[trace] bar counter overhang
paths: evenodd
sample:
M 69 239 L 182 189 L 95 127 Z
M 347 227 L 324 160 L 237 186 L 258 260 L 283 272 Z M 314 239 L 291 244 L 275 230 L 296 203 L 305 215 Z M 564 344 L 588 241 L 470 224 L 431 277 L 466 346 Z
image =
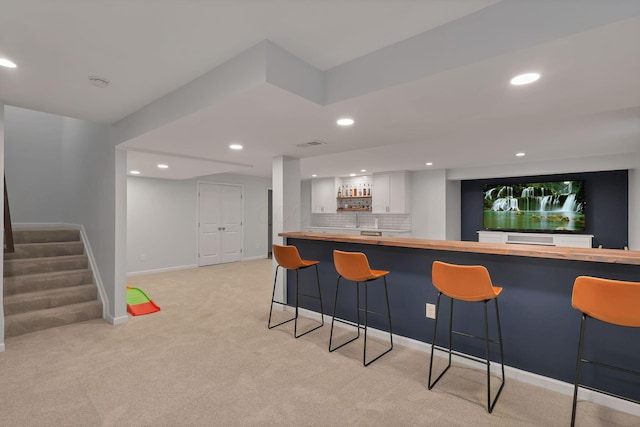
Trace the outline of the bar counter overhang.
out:
M 494 284 L 505 288 L 500 297 L 500 309 L 506 366 L 570 383 L 574 380 L 581 313 L 571 307 L 572 288 L 576 277 L 583 275 L 630 281 L 640 281 L 640 251 L 542 246 L 538 245 L 502 244 L 372 236 L 361 236 L 307 232 L 287 232 L 278 234 L 289 244 L 297 246 L 302 258 L 320 260 L 319 272 L 325 315 L 332 315 L 337 274 L 333 264 L 333 250 L 360 251 L 367 255 L 372 268 L 392 271 L 387 278 L 394 334 L 430 344 L 434 321 L 425 317 L 425 303 L 435 304 L 437 293 L 431 282 L 431 264 L 436 260 L 457 264 L 484 265 L 488 269 Z M 589 318 L 584 357 L 634 369 L 640 366 L 640 328 L 615 327 Z M 636 378 L 597 368 L 585 368 L 582 374 L 582 382 L 619 395 L 640 399 L 640 389 Z M 482 335 L 481 305 L 456 302 L 454 306 L 454 327 L 476 335 Z M 355 286 L 351 286 L 352 296 L 343 288 L 337 306 L 338 314 L 354 313 L 342 316 L 355 322 Z M 482 358 L 484 354 L 483 341 L 457 340 L 454 336 L 453 349 Z M 442 300 L 442 324 L 448 323 L 449 302 L 446 298 Z M 382 304 L 381 294 L 373 290 L 369 292 L 370 304 Z M 429 359 L 425 356 L 425 371 L 416 373 L 416 378 L 424 382 Z M 288 275 L 288 301 L 292 300 L 293 276 Z M 301 299 L 300 306 L 318 312 L 316 306 Z M 436 345 L 445 345 L 447 337 L 441 330 Z M 301 288 L 315 278 L 301 274 Z M 384 325 L 372 321 L 369 326 L 384 330 Z M 496 348 L 491 348 L 491 357 L 495 362 L 498 353 Z

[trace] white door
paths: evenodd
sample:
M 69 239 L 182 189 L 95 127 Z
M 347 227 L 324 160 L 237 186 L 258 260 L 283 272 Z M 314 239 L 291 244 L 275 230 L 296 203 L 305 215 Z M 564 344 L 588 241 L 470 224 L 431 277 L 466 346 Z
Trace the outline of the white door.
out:
M 198 265 L 202 266 L 237 261 L 242 259 L 242 188 L 238 186 L 198 183 L 199 241 L 198 246 L 199 252 Z
M 220 263 L 221 258 L 220 253 L 221 231 L 221 218 L 219 205 L 220 195 L 220 189 L 218 185 L 203 184 L 199 184 L 198 194 L 199 212 L 199 251 L 198 265 L 202 266 Z
M 220 262 L 225 263 L 229 262 L 240 261 L 242 257 L 242 188 L 238 186 L 221 185 L 222 228 L 221 249 L 221 258 Z

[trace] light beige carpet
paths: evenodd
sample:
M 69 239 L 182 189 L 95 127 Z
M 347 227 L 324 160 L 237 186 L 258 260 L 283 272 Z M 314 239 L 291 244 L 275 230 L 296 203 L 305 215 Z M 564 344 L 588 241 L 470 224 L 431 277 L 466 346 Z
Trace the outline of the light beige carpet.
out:
M 0 426 L 445 426 L 565 426 L 569 424 L 572 398 L 509 379 L 492 415 L 486 412 L 484 374 L 471 368 L 452 368 L 431 392 L 425 386 L 429 355 L 400 346 L 365 369 L 361 363 L 362 339 L 329 354 L 328 349 L 329 325 L 296 340 L 292 337 L 292 323 L 270 330 L 266 328 L 272 285 L 271 260 L 259 260 L 131 278 L 128 284 L 143 288 L 163 310 L 147 316 L 131 317 L 127 323 L 113 327 L 100 319 L 6 339 L 6 351 L 0 354 Z M 640 418 L 588 403 L 579 403 L 579 426 L 640 425 Z

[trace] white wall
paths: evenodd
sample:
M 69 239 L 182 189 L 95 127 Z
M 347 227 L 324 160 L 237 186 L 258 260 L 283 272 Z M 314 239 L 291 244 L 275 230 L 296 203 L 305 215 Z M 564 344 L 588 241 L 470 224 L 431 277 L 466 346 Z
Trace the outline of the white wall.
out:
M 114 145 L 110 142 L 111 126 L 92 123 L 86 121 L 64 117 L 62 131 L 62 150 L 63 184 L 66 190 L 65 207 L 63 222 L 83 225 L 97 265 L 97 272 L 107 295 L 106 307 L 108 320 L 114 324 L 126 320 L 126 303 L 122 296 L 126 292 L 121 277 L 116 278 L 116 208 L 116 154 Z
M 305 229 L 311 225 L 311 180 L 305 180 L 301 182 L 301 196 L 300 200 L 301 208 L 301 225 L 302 229 Z
M 447 191 L 446 170 L 424 170 L 410 173 L 411 184 L 412 230 L 412 237 L 443 240 L 447 238 Z
M 629 249 L 634 250 L 640 250 L 640 153 L 636 153 L 635 158 L 636 165 L 634 169 L 629 170 L 629 210 L 628 214 L 629 220 L 629 234 L 628 239 Z
M 68 200 L 64 179 L 65 165 L 62 161 L 62 134 L 63 122 L 61 116 L 8 106 L 5 109 L 5 171 L 9 203 L 11 210 L 12 222 L 49 222 L 65 222 L 65 213 Z
M 197 262 L 196 231 L 196 211 L 197 202 L 195 180 L 178 181 L 128 176 L 127 181 L 127 272 L 142 272 L 176 268 L 195 267 Z
M 134 177 L 127 177 L 127 273 L 132 274 L 192 267 L 197 266 L 197 182 L 242 185 L 243 189 L 243 259 L 266 257 L 267 253 L 268 227 L 268 190 L 271 185 L 271 180 L 266 178 L 229 174 L 218 174 L 181 181 Z
M 447 180 L 446 183 L 446 238 L 448 240 L 461 240 L 461 181 Z

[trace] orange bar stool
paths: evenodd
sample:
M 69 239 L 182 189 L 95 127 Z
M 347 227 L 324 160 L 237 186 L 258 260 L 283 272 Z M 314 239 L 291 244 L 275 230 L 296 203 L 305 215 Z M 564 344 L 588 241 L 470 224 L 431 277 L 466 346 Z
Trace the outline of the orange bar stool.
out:
M 436 313 L 430 359 L 430 364 L 428 378 L 428 387 L 430 391 L 438 381 L 451 366 L 452 354 L 485 364 L 487 368 L 487 411 L 491 413 L 504 386 L 505 381 L 503 357 L 503 350 L 501 329 L 497 297 L 502 292 L 502 288 L 493 286 L 488 270 L 483 266 L 478 265 L 470 266 L 456 265 L 435 261 L 432 267 L 432 280 L 433 284 L 439 292 L 437 297 L 436 308 Z M 454 300 L 473 302 L 482 302 L 484 306 L 484 336 L 476 336 L 462 332 L 453 330 L 453 304 Z M 449 339 L 448 350 L 435 346 L 438 321 L 440 312 L 440 299 L 442 294 L 450 298 Z M 452 334 L 454 334 L 470 338 L 481 339 L 485 342 L 485 360 L 452 350 Z M 491 367 L 490 350 L 490 343 L 499 344 L 502 375 L 501 384 L 493 401 L 491 399 L 490 371 Z M 431 381 L 433 366 L 433 356 L 436 349 L 448 352 L 448 365 L 433 382 Z M 495 308 L 497 324 L 498 340 L 489 339 L 487 308 L 487 303 L 491 300 L 495 301 Z
M 582 317 L 575 376 L 571 426 L 575 425 L 578 387 L 580 387 L 605 394 L 635 403 L 640 404 L 640 401 L 611 393 L 586 385 L 580 384 L 580 377 L 581 367 L 583 363 L 614 370 L 625 373 L 640 376 L 640 372 L 591 360 L 582 358 L 586 322 L 587 318 L 591 318 L 614 325 L 640 328 L 640 283 L 605 279 L 585 276 L 579 276 L 574 283 L 572 297 L 572 307 L 582 312 Z
M 323 326 L 324 324 L 323 307 L 317 266 L 319 261 L 301 259 L 298 251 L 295 246 L 285 246 L 273 244 L 273 255 L 278 265 L 276 267 L 268 325 L 268 330 L 289 322 L 294 321 L 294 337 L 298 338 Z M 278 271 L 280 267 L 284 269 L 296 270 L 295 299 L 295 315 L 294 317 L 271 326 L 273 303 L 284 304 L 275 300 L 275 294 Z M 319 300 L 320 306 L 321 324 L 301 334 L 297 335 L 297 320 L 299 316 L 299 296 L 305 296 Z M 317 283 L 317 295 L 304 294 L 299 292 L 299 270 L 308 268 L 313 266 L 315 267 Z
M 334 250 L 334 261 L 335 267 L 339 275 L 337 280 L 335 297 L 331 328 L 329 347 L 329 351 L 332 352 L 357 339 L 360 337 L 360 329 L 364 328 L 363 365 L 367 366 L 393 349 L 392 329 L 386 278 L 390 271 L 378 270 L 372 270 L 369 265 L 367 257 L 364 253 L 356 252 L 347 252 Z M 356 282 L 357 316 L 357 336 L 336 347 L 332 348 L 332 341 L 334 325 L 335 321 L 351 325 L 355 325 L 353 323 L 342 319 L 336 319 L 336 309 L 341 278 L 351 281 Z M 368 318 L 368 314 L 371 314 L 387 318 L 389 329 L 390 348 L 367 362 L 366 357 Z M 387 311 L 386 315 L 368 309 L 368 284 L 372 281 L 383 277 Z M 364 307 L 360 308 L 360 298 L 359 293 L 360 283 L 364 283 Z M 364 312 L 364 327 L 360 323 L 360 312 Z

